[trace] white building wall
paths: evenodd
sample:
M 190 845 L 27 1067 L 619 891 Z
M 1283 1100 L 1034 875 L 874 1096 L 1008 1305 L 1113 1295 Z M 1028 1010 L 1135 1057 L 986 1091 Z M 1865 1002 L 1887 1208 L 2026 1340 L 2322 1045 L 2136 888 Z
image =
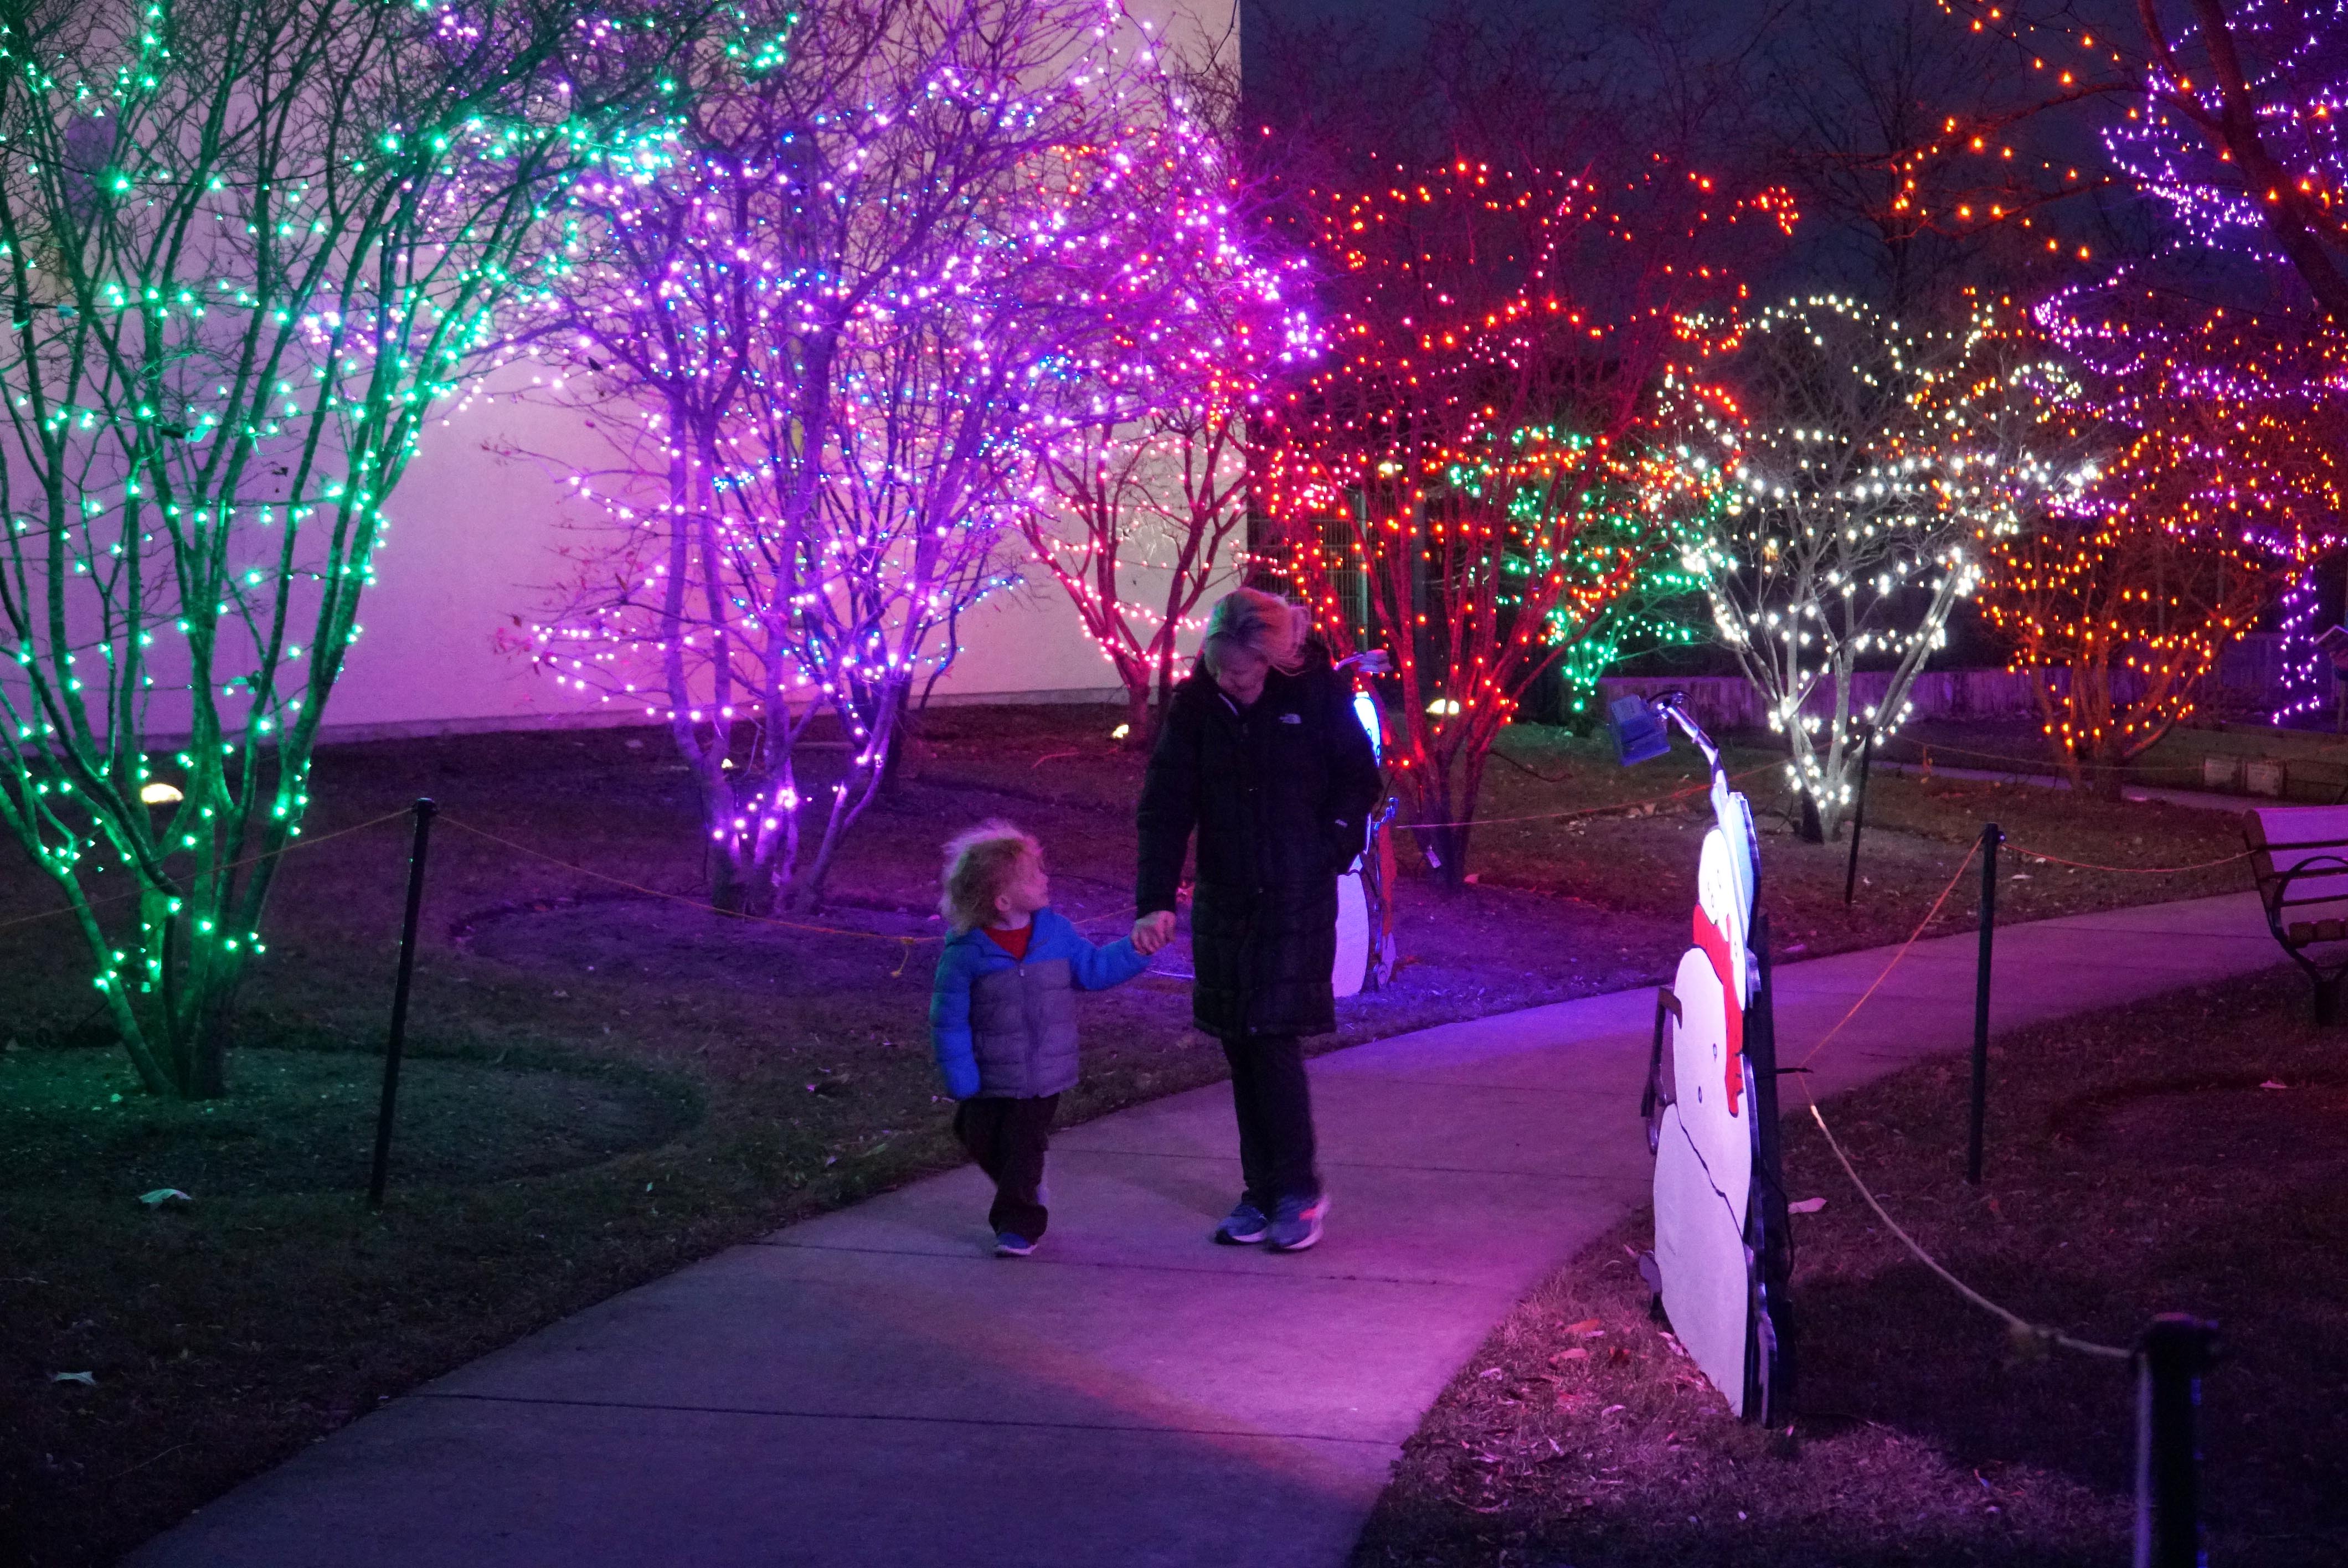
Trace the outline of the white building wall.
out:
M 581 415 L 499 397 L 477 404 L 432 426 L 386 510 L 391 525 L 360 620 L 364 630 L 350 652 L 324 727 L 330 735 L 355 736 L 644 722 L 643 711 L 562 689 L 493 643 L 499 630 L 539 617 L 566 573 L 560 554 L 568 523 L 587 521 L 585 510 L 565 501 L 569 473 L 607 461 Z M 1041 569 L 1031 569 L 1029 588 L 998 593 L 963 619 L 963 652 L 936 688 L 939 702 L 1122 700 L 1122 691 L 1106 657 L 1085 632 L 1064 592 Z M 1236 64 L 1235 0 L 1128 0 L 1135 16 L 1155 21 L 1174 47 L 1200 52 L 1215 43 Z

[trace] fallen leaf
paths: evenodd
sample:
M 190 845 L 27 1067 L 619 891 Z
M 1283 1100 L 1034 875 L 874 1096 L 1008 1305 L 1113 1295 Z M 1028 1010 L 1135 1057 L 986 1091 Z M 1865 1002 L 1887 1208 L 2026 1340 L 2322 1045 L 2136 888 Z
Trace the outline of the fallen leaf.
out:
M 1590 1354 L 1589 1350 L 1581 1348 L 1575 1348 L 1562 1352 L 1551 1358 L 1552 1363 L 1570 1360 L 1588 1360 Z
M 1478 1375 L 1479 1379 L 1488 1379 L 1499 1378 L 1503 1375 L 1500 1368 L 1495 1367 L 1484 1370 Z
M 156 1207 L 169 1202 L 189 1203 L 192 1201 L 190 1194 L 177 1188 L 163 1187 L 139 1194 L 139 1201 L 151 1207 Z
M 53 1375 L 52 1382 L 77 1382 L 94 1388 L 97 1383 L 93 1372 L 88 1370 L 76 1372 L 61 1372 Z
M 1828 1202 L 1822 1197 L 1813 1197 L 1787 1204 L 1787 1213 L 1791 1214 L 1807 1214 L 1821 1212 Z
M 1627 1407 L 1618 1403 L 1605 1408 L 1600 1413 L 1601 1419 L 1622 1410 Z
M 2281 1081 L 2271 1079 L 2260 1083 L 2259 1087 L 2263 1090 L 2286 1090 L 2289 1086 Z
M 1564 1331 L 1570 1334 L 1587 1337 L 1601 1327 L 1601 1319 L 1591 1317 L 1568 1325 Z

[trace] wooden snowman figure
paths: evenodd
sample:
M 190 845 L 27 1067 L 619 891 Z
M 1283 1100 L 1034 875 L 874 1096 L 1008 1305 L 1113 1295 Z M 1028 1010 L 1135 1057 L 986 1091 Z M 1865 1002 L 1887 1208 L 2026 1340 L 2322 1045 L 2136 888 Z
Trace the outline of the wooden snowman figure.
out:
M 1776 1186 L 1756 1176 L 1776 1169 L 1774 1084 L 1758 1081 L 1774 1071 L 1774 1041 L 1752 940 L 1759 865 L 1749 805 L 1729 784 L 1715 751 L 1684 712 L 1670 712 L 1712 762 L 1711 821 L 1699 851 L 1691 942 L 1658 1009 L 1656 1050 L 1647 1099 L 1651 1141 L 1656 1158 L 1653 1190 L 1655 1244 L 1650 1274 L 1675 1336 L 1735 1413 L 1765 1419 L 1788 1394 L 1778 1337 L 1785 1281 L 1771 1276 L 1770 1264 L 1782 1255 L 1783 1201 L 1756 1214 L 1759 1194 Z

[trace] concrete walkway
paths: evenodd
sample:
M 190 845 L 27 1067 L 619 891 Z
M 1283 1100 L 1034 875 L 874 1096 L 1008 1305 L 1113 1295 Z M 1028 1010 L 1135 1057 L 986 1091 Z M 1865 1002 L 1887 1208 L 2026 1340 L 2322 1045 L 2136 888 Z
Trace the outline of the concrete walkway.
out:
M 1228 1090 L 1213 1086 L 1104 1118 L 1062 1134 L 1053 1157 L 1054 1231 L 1036 1257 L 1011 1263 L 981 1255 L 983 1179 L 966 1168 L 782 1231 L 607 1301 L 402 1398 L 210 1506 L 130 1559 L 143 1568 L 469 1565 L 1341 1565 L 1406 1437 L 1485 1334 L 1527 1290 L 1646 1198 L 1651 1163 L 1635 1111 L 1654 1004 L 1643 989 L 1436 1028 L 1321 1057 L 1312 1070 L 1334 1214 L 1320 1248 L 1290 1257 L 1207 1243 L 1238 1182 Z M 2021 926 L 1999 934 L 1995 1018 L 2001 1029 L 2268 968 L 2281 960 L 2248 894 Z M 1837 1091 L 1971 1039 L 1974 936 L 1921 942 L 1814 1065 L 1818 1092 Z M 1879 973 L 1879 950 L 1780 968 L 1779 1027 L 1785 1061 L 1797 1062 Z M 1835 1175 L 1796 1172 L 1797 1184 L 1844 1198 Z

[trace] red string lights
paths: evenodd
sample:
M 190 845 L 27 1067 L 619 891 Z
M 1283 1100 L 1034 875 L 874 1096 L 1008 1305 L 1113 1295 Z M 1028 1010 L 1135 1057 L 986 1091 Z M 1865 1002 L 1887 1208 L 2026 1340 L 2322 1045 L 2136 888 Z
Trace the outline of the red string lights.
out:
M 1530 684 L 1647 571 L 1677 555 L 1676 522 L 1708 504 L 1716 486 L 1669 460 L 1662 450 L 1656 384 L 1673 356 L 1686 351 L 1679 323 L 1693 309 L 1732 306 L 1740 290 L 1725 266 L 1736 248 L 1790 231 L 1796 213 L 1781 190 L 1732 197 L 1706 177 L 1653 159 L 1626 179 L 1458 162 L 1422 171 L 1397 167 L 1373 190 L 1306 191 L 1312 245 L 1332 274 L 1331 363 L 1277 410 L 1263 491 L 1286 561 L 1323 625 L 1340 643 L 1365 637 L 1387 645 L 1396 660 L 1403 731 L 1393 754 L 1412 817 L 1431 825 L 1420 842 L 1451 877 L 1459 875 L 1488 747 Z

